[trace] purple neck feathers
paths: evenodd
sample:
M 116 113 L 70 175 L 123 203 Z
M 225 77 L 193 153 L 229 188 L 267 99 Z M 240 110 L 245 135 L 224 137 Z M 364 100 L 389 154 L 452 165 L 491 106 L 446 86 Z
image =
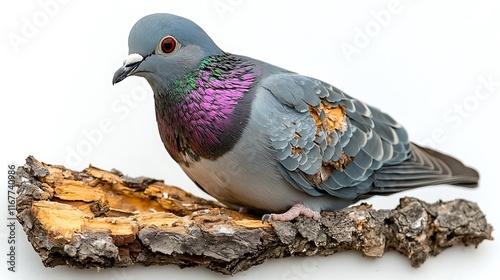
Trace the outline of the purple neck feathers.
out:
M 209 57 L 202 61 L 196 69 L 181 79 L 176 80 L 165 95 L 155 95 L 156 113 L 160 135 L 165 146 L 173 158 L 178 162 L 187 162 L 186 155 L 192 160 L 197 160 L 201 157 L 215 159 L 231 149 L 239 138 L 249 117 L 252 98 L 248 93 L 257 76 L 252 64 L 230 54 Z

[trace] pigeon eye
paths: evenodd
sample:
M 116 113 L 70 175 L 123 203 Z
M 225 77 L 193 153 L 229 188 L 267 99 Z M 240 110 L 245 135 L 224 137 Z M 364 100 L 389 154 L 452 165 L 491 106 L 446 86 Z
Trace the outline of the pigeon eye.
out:
M 169 36 L 164 38 L 163 38 L 160 44 L 162 52 L 167 54 L 173 52 L 176 48 L 177 42 L 173 37 Z

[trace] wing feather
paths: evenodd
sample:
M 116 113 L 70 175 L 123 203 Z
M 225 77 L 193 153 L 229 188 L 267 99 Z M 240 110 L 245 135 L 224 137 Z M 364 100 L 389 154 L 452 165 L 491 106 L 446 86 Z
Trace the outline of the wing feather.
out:
M 346 199 L 354 199 L 362 195 L 369 195 L 375 193 L 389 193 L 406 189 L 411 187 L 442 182 L 454 182 L 451 177 L 458 178 L 443 160 L 431 155 L 428 150 L 419 148 L 409 142 L 406 130 L 390 116 L 379 110 L 349 96 L 337 88 L 318 80 L 292 73 L 271 74 L 260 82 L 263 90 L 258 93 L 264 96 L 255 106 L 255 110 L 259 112 L 256 119 L 270 136 L 270 144 L 275 149 L 278 169 L 283 176 L 292 186 L 313 196 L 331 195 Z

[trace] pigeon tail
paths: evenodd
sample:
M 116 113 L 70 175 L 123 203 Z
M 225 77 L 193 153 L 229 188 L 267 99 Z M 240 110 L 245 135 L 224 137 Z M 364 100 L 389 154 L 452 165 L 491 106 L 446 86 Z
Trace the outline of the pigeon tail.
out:
M 478 185 L 479 175 L 477 171 L 465 165 L 457 159 L 429 148 L 421 147 L 413 143 L 410 144 L 411 149 L 410 158 L 398 164 L 384 166 L 375 173 L 374 187 L 369 194 L 388 194 L 424 186 L 443 184 L 447 184 L 470 187 L 475 187 Z

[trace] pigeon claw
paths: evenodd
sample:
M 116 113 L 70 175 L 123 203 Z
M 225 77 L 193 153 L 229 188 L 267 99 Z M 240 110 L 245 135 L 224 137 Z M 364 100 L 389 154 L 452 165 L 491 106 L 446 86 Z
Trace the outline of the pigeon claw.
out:
M 266 222 L 270 222 L 274 219 L 272 219 L 272 215 L 276 215 L 274 214 L 264 214 L 261 219 L 263 225 Z
M 290 221 L 294 219 L 299 216 L 304 216 L 312 219 L 318 221 L 321 217 L 320 213 L 309 208 L 302 203 L 298 203 L 293 206 L 287 211 L 283 213 L 279 214 L 267 214 L 263 215 L 261 219 L 262 223 L 274 221 L 284 221 L 282 222 Z

